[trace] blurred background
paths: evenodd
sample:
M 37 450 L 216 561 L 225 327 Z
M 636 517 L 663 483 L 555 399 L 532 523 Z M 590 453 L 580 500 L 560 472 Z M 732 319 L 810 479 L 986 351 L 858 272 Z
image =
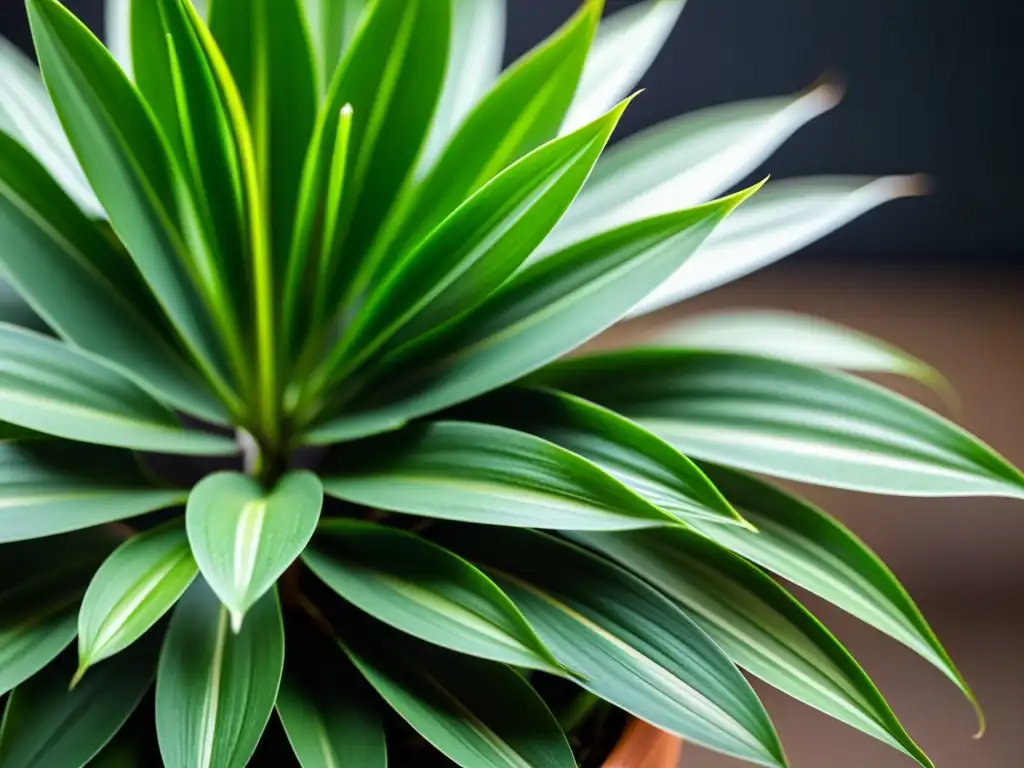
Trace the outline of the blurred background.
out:
M 648 89 L 627 111 L 619 136 L 682 112 L 722 102 L 798 91 L 829 71 L 846 81 L 848 95 L 839 107 L 802 130 L 760 170 L 777 178 L 814 173 L 927 173 L 935 186 L 930 196 L 889 204 L 797 255 L 746 279 L 617 330 L 597 343 L 610 345 L 643 338 L 650 329 L 686 314 L 727 307 L 776 308 L 816 314 L 884 338 L 941 369 L 956 386 L 966 405 L 954 417 L 1018 465 L 1024 465 L 1024 203 L 1019 180 L 1024 166 L 1019 103 L 1024 94 L 1024 64 L 1019 52 L 1024 6 L 1017 0 L 858 0 L 690 0 L 677 28 L 643 84 Z M 914 596 L 977 693 L 989 717 L 989 735 L 974 743 L 972 712 L 942 676 L 902 648 L 807 596 L 807 600 L 873 675 L 909 729 L 941 768 L 1021 768 L 1024 758 L 1024 507 L 1004 500 L 929 500 L 891 499 L 801 487 L 800 491 L 847 523 L 887 561 Z M 897 768 L 911 763 L 882 745 L 761 687 L 795 768 Z M 577 0 L 510 0 L 508 60 L 526 51 L 574 11 Z M 28 29 L 20 0 L 1 0 L 0 33 L 29 49 Z M 87 23 L 100 30 L 103 0 L 64 0 Z M 688 746 L 685 768 L 725 768 L 734 763 Z M 939 409 L 943 406 L 923 390 L 897 382 L 887 382 Z M 609 13 L 631 4 L 626 0 L 605 0 Z

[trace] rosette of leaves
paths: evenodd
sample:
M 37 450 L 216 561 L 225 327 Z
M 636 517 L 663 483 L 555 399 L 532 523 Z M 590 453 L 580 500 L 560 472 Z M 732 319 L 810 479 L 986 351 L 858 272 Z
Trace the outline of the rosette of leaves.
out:
M 601 2 L 585 2 L 561 28 L 502 72 L 504 2 L 491 0 L 142 0 L 111 3 L 108 49 L 57 0 L 26 0 L 40 70 L 5 43 L 0 64 L 0 267 L 6 280 L 0 339 L 0 693 L 6 700 L 0 743 L 2 768 L 131 764 L 233 768 L 252 762 L 370 768 L 393 764 L 564 768 L 601 760 L 593 737 L 628 715 L 752 764 L 786 764 L 771 722 L 740 669 L 929 765 L 854 657 L 781 585 L 793 581 L 864 620 L 934 664 L 974 703 L 970 690 L 904 589 L 863 543 L 821 511 L 750 473 L 868 492 L 929 496 L 1024 495 L 1022 474 L 977 440 L 937 414 L 839 369 L 896 372 L 938 382 L 930 368 L 877 341 L 800 317 L 739 314 L 694 321 L 644 349 L 565 356 L 614 323 L 698 293 L 785 255 L 915 184 L 906 178 L 788 180 L 723 196 L 795 130 L 836 102 L 836 87 L 700 111 L 605 148 L 635 86 L 677 20 L 682 0 L 643 2 L 602 19 Z M 166 456 L 192 456 L 195 483 L 175 482 Z

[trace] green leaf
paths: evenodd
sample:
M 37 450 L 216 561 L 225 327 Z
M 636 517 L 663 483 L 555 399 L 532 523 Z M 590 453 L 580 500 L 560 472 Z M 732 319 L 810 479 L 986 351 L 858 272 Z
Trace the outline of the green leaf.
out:
M 143 387 L 180 409 L 212 421 L 224 422 L 225 410 L 151 321 L 154 314 L 148 294 L 129 263 L 60 189 L 39 163 L 10 138 L 0 133 L 0 234 L 7 246 L 0 252 L 0 267 L 48 324 L 70 343 L 107 359 Z
M 445 79 L 440 99 L 419 166 L 426 171 L 436 161 L 445 146 L 475 106 L 494 84 L 502 69 L 506 30 L 506 0 L 452 0 L 452 31 Z M 598 117 L 620 100 L 618 98 L 592 117 Z M 629 94 L 623 93 L 620 98 Z
M 5 370 L 0 371 L 0 419 L 25 427 L 71 440 L 160 452 L 207 455 L 229 455 L 237 451 L 233 440 L 204 432 L 184 430 L 171 411 L 114 369 L 85 354 L 47 337 L 0 322 L 0 356 L 6 361 Z
M 186 512 L 186 523 L 188 538 L 200 570 L 210 586 L 230 612 L 232 629 L 238 634 L 246 613 L 274 584 L 300 554 L 312 537 L 318 522 L 324 494 L 319 480 L 312 472 L 296 471 L 285 475 L 268 494 L 255 479 L 239 473 L 222 472 L 207 476 L 195 486 L 189 496 Z
M 532 382 L 562 389 L 594 401 L 640 423 L 689 456 L 788 479 L 860 491 L 919 496 L 950 496 L 991 495 L 1024 498 L 1024 475 L 982 443 L 952 423 L 909 400 L 873 384 L 848 375 L 755 356 L 705 351 L 665 349 L 640 350 L 577 358 L 555 364 L 533 376 Z
M 0 36 L 0 129 L 14 138 L 32 153 L 82 209 L 92 216 L 101 217 L 105 215 L 86 179 L 57 117 L 37 67 L 15 46 Z
M 90 581 L 78 617 L 78 645 L 79 665 L 76 679 L 85 674 L 86 670 L 98 662 L 119 653 L 134 643 L 155 625 L 192 583 L 198 570 L 183 529 L 177 520 L 166 526 L 161 526 L 134 536 L 122 544 L 103 564 Z
M 0 444 L 0 543 L 45 537 L 137 516 L 183 502 L 186 494 L 179 489 L 154 487 L 141 471 L 133 456 L 129 452 L 61 441 L 38 440 L 29 442 Z
M 363 387 L 364 397 L 355 399 L 346 413 L 315 427 L 305 440 L 312 443 L 333 442 L 392 428 L 392 424 L 434 412 L 500 387 L 571 351 L 618 320 L 638 301 L 677 269 L 729 212 L 757 189 L 751 189 L 709 204 L 631 225 L 578 245 L 524 269 L 464 317 L 399 350 L 381 364 L 381 375 Z
M 581 9 L 551 36 L 508 68 L 490 91 L 477 103 L 449 142 L 428 174 L 418 185 L 403 210 L 388 244 L 394 253 L 401 253 L 417 242 L 486 182 L 519 158 L 555 137 L 572 99 L 602 10 L 603 0 L 585 0 Z
M 652 504 L 685 522 L 692 519 L 705 519 L 726 524 L 746 524 L 696 465 L 670 445 L 646 430 L 613 412 L 571 395 L 551 390 L 536 390 L 514 387 L 495 392 L 456 410 L 458 417 L 508 427 L 543 438 L 590 461 Z
M 350 161 L 347 166 L 327 294 L 330 308 L 336 307 L 355 279 L 369 279 L 373 262 L 363 256 L 414 167 L 441 91 L 449 41 L 451 0 L 380 0 L 370 5 L 333 78 L 307 153 L 300 194 L 299 221 L 288 265 L 290 271 L 286 287 L 286 317 L 299 312 L 300 291 L 318 207 L 325 201 L 327 176 L 339 114 L 343 106 L 350 105 L 353 112 L 350 140 Z
M 714 525 L 700 525 L 702 532 L 729 549 L 830 602 L 912 649 L 947 675 L 960 689 L 974 708 L 979 722 L 979 734 L 985 730 L 985 719 L 975 696 L 911 597 L 879 557 L 840 523 L 810 504 L 767 483 L 725 468 L 707 465 L 705 469 L 716 484 L 759 530 L 755 535 Z
M 836 85 L 826 82 L 797 95 L 729 104 L 687 114 L 628 137 L 609 149 L 602 157 L 577 201 L 535 255 L 540 257 L 625 224 L 699 204 L 716 197 L 749 175 L 799 128 L 835 105 L 842 93 Z M 632 7 L 623 13 L 636 12 Z
M 408 514 L 492 525 L 577 530 L 613 530 L 662 526 L 674 522 L 674 518 L 648 503 L 587 460 L 542 439 L 502 427 L 461 422 L 436 422 L 411 426 L 404 430 L 360 443 L 338 447 L 322 473 L 325 492 L 345 501 Z
M 897 348 L 870 336 L 817 317 L 772 310 L 737 310 L 696 316 L 671 325 L 663 334 L 659 333 L 655 342 L 668 346 L 759 355 L 815 367 L 862 372 L 900 374 L 920 381 L 948 394 L 950 386 L 934 368 Z
M 156 724 L 161 756 L 167 768 L 244 768 L 253 754 L 273 710 L 282 673 L 284 657 L 284 629 L 276 592 L 269 592 L 249 610 L 245 626 L 236 634 L 230 633 L 228 612 L 202 578 L 196 580 L 179 602 L 172 616 L 161 654 L 156 684 Z
M 116 543 L 116 539 L 105 531 L 93 530 L 0 546 L 0 696 L 37 673 L 71 643 L 75 636 L 77 608 L 89 576 Z
M 275 705 L 289 741 L 302 768 L 387 768 L 387 751 L 384 730 L 377 711 L 375 697 L 348 662 L 321 658 L 296 661 L 290 655 Z
M 9 698 L 0 730 L 0 763 L 6 768 L 33 768 L 44 766 L 67 768 L 82 768 L 112 739 L 139 704 L 152 683 L 158 646 L 157 642 L 139 643 L 120 657 L 116 663 L 108 662 L 97 667 L 73 690 L 68 691 L 68 681 L 75 670 L 75 654 L 70 650 L 38 674 L 15 689 Z
M 399 643 L 383 645 L 378 641 L 364 649 L 345 648 L 354 664 L 385 701 L 422 737 L 461 768 L 575 768 L 576 763 L 568 743 L 552 714 L 527 681 L 510 668 L 421 644 Z
M 301 0 L 216 0 L 211 9 L 209 27 L 231 71 L 252 126 L 254 146 L 267 206 L 272 248 L 280 260 L 277 274 L 282 276 L 292 236 L 304 157 L 312 134 L 317 111 L 317 86 L 313 55 Z
M 847 178 L 811 178 L 772 182 L 760 194 L 713 234 L 692 260 L 635 307 L 628 316 L 640 316 L 707 291 L 756 271 L 812 243 L 883 203 L 899 198 L 921 194 L 922 182 L 919 177 Z
M 166 29 L 164 19 L 165 15 L 158 0 L 133 0 L 129 13 L 129 27 L 132 74 L 136 87 L 151 110 L 156 121 L 170 145 L 171 150 L 180 158 L 184 157 L 182 122 L 188 120 L 188 112 L 180 115 L 175 82 L 175 74 L 171 50 L 172 45 L 181 45 L 185 41 L 167 39 L 170 32 Z
M 6 280 L 0 277 L 0 321 L 32 330 L 44 334 L 50 334 L 50 330 L 46 323 L 22 297 L 16 289 Z
M 180 232 L 176 207 L 182 182 L 150 113 L 115 61 L 83 24 L 55 0 L 27 0 L 33 36 L 46 81 L 63 126 L 91 184 L 110 215 L 111 224 L 187 346 L 221 396 L 230 401 L 234 396 L 220 373 L 218 349 L 209 326 L 207 314 L 195 292 L 187 270 L 192 261 Z
M 602 534 L 575 534 L 572 538 L 604 554 L 632 572 L 682 606 L 694 620 L 733 661 L 756 676 L 809 705 L 900 750 L 928 768 L 933 764 L 905 731 L 876 687 L 845 648 L 799 602 L 756 567 L 697 533 L 679 529 Z
M 366 7 L 370 4 L 370 0 L 303 0 L 303 4 L 313 49 L 318 83 L 321 94 L 328 89 L 332 77 L 343 54 L 351 44 Z
M 508 597 L 483 573 L 454 554 L 411 533 L 364 522 L 336 518 L 323 523 L 312 545 L 303 554 L 303 562 L 339 595 L 375 618 L 418 638 L 466 654 L 531 669 L 539 669 L 563 676 L 564 672 Z
M 482 567 L 509 594 L 560 662 L 582 675 L 581 685 L 601 698 L 663 730 L 710 748 L 760 765 L 785 766 L 785 759 L 770 720 L 747 682 L 718 647 L 678 606 L 626 571 L 578 547 L 538 532 L 511 530 L 496 532 L 480 527 L 449 526 L 435 536 L 442 543 Z
M 586 60 L 577 89 L 563 126 L 563 132 L 571 131 L 599 116 L 632 91 L 657 57 L 682 12 L 686 0 L 647 0 L 610 15 L 602 20 Z
M 350 371 L 398 334 L 398 340 L 414 338 L 470 310 L 515 272 L 571 204 L 601 152 L 627 104 L 627 100 L 600 119 L 574 133 L 551 142 L 530 153 L 494 178 L 449 216 L 418 247 L 401 258 L 371 291 L 350 329 L 331 355 L 332 365 L 346 364 L 342 371 Z

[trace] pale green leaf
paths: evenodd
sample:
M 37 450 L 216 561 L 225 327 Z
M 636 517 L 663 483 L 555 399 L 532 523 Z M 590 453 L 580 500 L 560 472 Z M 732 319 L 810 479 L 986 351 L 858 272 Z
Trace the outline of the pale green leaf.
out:
M 702 532 L 731 550 L 834 604 L 909 647 L 943 672 L 959 687 L 976 711 L 980 733 L 984 731 L 985 720 L 976 697 L 910 596 L 894 575 L 873 551 L 837 521 L 806 502 L 767 483 L 725 468 L 707 465 L 705 469 L 714 481 L 758 528 L 756 536 L 714 525 L 700 525 Z
M 576 762 L 568 743 L 551 712 L 525 679 L 508 667 L 408 641 L 392 643 L 375 637 L 373 643 L 345 648 L 354 664 L 385 701 L 422 737 L 461 768 L 575 768 Z
M 632 574 L 576 546 L 539 532 L 514 530 L 496 532 L 482 527 L 450 526 L 437 533 L 437 540 L 481 567 L 509 594 L 559 661 L 582 676 L 580 685 L 620 708 L 660 728 L 717 751 L 765 766 L 785 766 L 785 760 L 770 720 L 750 686 L 717 645 L 680 608 Z
M 497 426 L 459 422 L 437 422 L 418 425 L 364 442 L 338 446 L 322 473 L 325 493 L 346 501 L 407 514 L 492 525 L 573 530 L 611 530 L 652 527 L 670 524 L 676 520 L 632 492 L 589 461 L 537 437 Z
M 649 68 L 664 45 L 682 12 L 687 0 L 645 0 L 615 13 L 602 20 L 586 60 L 576 92 L 562 128 L 563 132 L 568 132 L 598 117 L 631 92 Z
M 0 731 L 0 764 L 7 768 L 83 768 L 112 739 L 139 704 L 152 684 L 159 642 L 139 642 L 115 662 L 108 662 L 97 667 L 70 692 L 67 685 L 75 669 L 75 654 L 69 650 L 41 672 L 15 689 L 9 697 Z
M 248 763 L 272 714 L 281 678 L 284 659 L 284 627 L 276 592 L 268 593 L 249 610 L 246 623 L 236 635 L 230 631 L 228 612 L 202 578 L 196 580 L 179 602 L 172 615 L 159 662 L 156 690 L 156 725 L 161 757 L 168 768 L 243 768 Z
M 162 526 L 134 536 L 122 544 L 103 564 L 91 579 L 78 615 L 78 678 L 97 662 L 119 653 L 134 643 L 155 625 L 191 584 L 198 570 L 183 528 L 176 521 L 167 526 Z
M 186 525 L 190 544 L 200 570 L 210 586 L 230 612 L 232 628 L 237 634 L 248 609 L 270 590 L 278 579 L 297 558 L 313 535 L 319 519 L 324 493 L 316 475 L 306 471 L 295 471 L 285 475 L 270 492 L 265 492 L 253 478 L 239 473 L 223 472 L 207 476 L 195 486 L 189 496 L 186 511 Z
M 713 234 L 693 258 L 634 308 L 629 316 L 640 316 L 707 291 L 756 271 L 812 243 L 883 203 L 921 193 L 922 183 L 918 177 L 848 178 L 812 178 L 771 182 L 760 194 Z
M 853 490 L 915 496 L 1010 496 L 1024 499 L 1024 475 L 976 438 L 938 415 L 897 394 L 852 376 L 755 356 L 694 350 L 645 349 L 586 357 L 560 362 L 538 373 L 531 381 L 571 392 L 604 405 L 645 426 L 689 456 L 788 479 Z
M 606 555 L 681 605 L 704 631 L 736 663 L 754 675 L 807 704 L 902 751 L 927 768 L 933 764 L 908 735 L 871 680 L 841 644 L 788 593 L 756 567 L 699 534 L 681 529 L 657 531 L 585 534 L 575 534 L 572 538 Z
M 133 456 L 126 451 L 61 441 L 36 440 L 25 442 L 0 444 L 0 543 L 45 537 L 137 516 L 181 503 L 185 498 L 185 491 L 167 487 L 154 487 L 141 471 Z
M 560 675 L 564 672 L 508 597 L 483 573 L 454 554 L 411 533 L 366 522 L 334 518 L 322 524 L 313 544 L 303 554 L 303 562 L 341 597 L 381 621 L 421 639 L 463 653 L 524 668 L 539 669 Z
M 228 455 L 237 451 L 233 440 L 207 433 L 182 429 L 174 413 L 117 371 L 94 358 L 47 337 L 0 322 L 0 355 L 6 363 L 0 374 L 0 420 L 68 439 L 97 444 L 171 453 L 210 455 Z

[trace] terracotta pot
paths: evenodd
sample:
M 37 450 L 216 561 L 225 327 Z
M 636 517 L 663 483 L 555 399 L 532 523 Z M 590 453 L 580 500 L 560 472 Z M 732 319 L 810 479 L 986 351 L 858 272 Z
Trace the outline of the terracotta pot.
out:
M 638 720 L 632 720 L 626 728 L 616 746 L 602 768 L 675 768 L 679 766 L 682 747 L 682 742 L 679 738 L 663 732 L 648 724 Z

